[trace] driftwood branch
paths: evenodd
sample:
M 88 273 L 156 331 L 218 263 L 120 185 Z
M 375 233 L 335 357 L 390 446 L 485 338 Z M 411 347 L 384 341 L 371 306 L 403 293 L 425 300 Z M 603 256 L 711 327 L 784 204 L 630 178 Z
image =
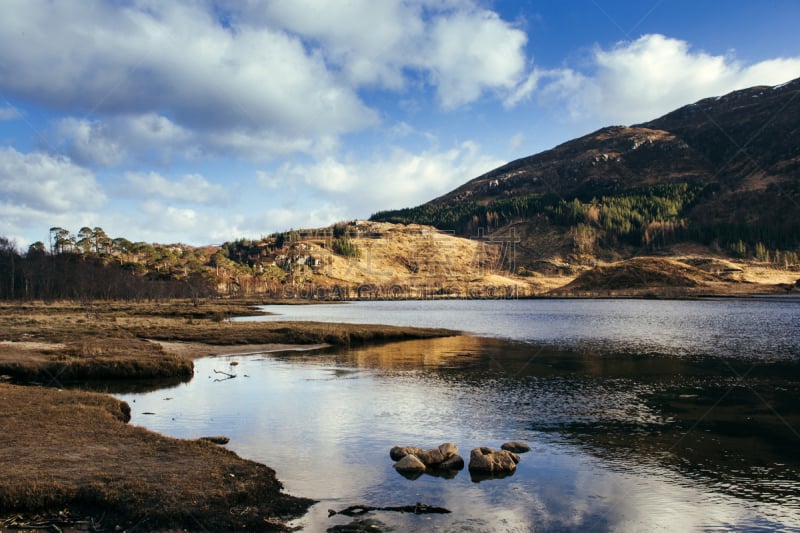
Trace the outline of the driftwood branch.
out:
M 340 511 L 328 510 L 329 518 L 338 514 L 348 516 L 359 516 L 367 513 L 371 511 L 387 511 L 420 514 L 447 514 L 452 512 L 450 510 L 443 508 L 420 503 L 414 505 L 402 506 L 394 506 L 382 507 L 363 505 L 354 505 Z
M 214 372 L 217 374 L 221 374 L 227 377 L 223 378 L 219 378 L 214 380 L 216 382 L 222 381 L 235 378 L 236 376 L 237 375 L 230 374 L 223 371 L 219 371 L 215 369 L 214 368 Z

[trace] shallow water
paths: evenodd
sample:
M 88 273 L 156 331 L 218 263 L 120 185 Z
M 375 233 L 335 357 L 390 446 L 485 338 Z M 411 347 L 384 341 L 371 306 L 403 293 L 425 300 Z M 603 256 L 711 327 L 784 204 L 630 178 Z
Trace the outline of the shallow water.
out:
M 760 530 L 800 530 L 800 380 L 800 301 L 786 300 L 659 301 L 569 301 L 373 302 L 343 305 L 278 307 L 279 318 L 454 327 L 494 338 L 457 337 L 317 352 L 198 359 L 193 381 L 153 392 L 117 394 L 133 406 L 133 422 L 172 436 L 190 438 L 222 434 L 232 438 L 228 447 L 244 457 L 273 466 L 289 492 L 321 500 L 297 525 L 314 532 L 356 520 L 326 512 L 357 504 L 392 506 L 422 503 L 450 508 L 448 515 L 419 515 L 379 512 L 363 517 L 395 530 L 465 531 L 594 530 L 643 531 Z M 426 475 L 411 481 L 395 473 L 387 451 L 396 444 L 432 447 L 448 440 L 457 443 L 466 459 L 471 448 L 484 445 L 497 447 L 506 440 L 524 440 L 533 445 L 513 476 L 476 482 L 465 469 L 452 479 Z

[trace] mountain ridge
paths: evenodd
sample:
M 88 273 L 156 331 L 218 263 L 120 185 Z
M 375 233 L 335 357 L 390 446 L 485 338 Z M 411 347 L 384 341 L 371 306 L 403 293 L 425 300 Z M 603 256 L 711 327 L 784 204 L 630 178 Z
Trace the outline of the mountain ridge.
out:
M 797 252 L 800 241 L 800 223 L 790 214 L 800 212 L 800 78 L 774 87 L 758 86 L 704 99 L 682 107 L 653 120 L 629 126 L 609 126 L 544 151 L 508 163 L 471 180 L 445 194 L 417 207 L 375 213 L 370 220 L 427 224 L 466 236 L 481 228 L 486 234 L 514 225 L 542 226 L 542 218 L 566 240 L 570 232 L 594 233 L 594 255 L 622 258 L 674 244 L 692 242 L 744 256 L 765 250 Z M 570 256 L 570 251 L 553 249 L 537 255 Z M 654 200 L 667 208 L 651 206 Z M 574 252 L 570 260 L 581 260 Z

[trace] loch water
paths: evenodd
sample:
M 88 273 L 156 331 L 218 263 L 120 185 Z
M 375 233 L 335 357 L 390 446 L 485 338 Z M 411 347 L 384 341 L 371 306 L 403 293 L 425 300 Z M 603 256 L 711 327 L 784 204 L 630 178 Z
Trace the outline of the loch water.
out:
M 288 492 L 320 500 L 307 515 L 291 524 L 312 532 L 357 522 L 393 531 L 800 531 L 800 299 L 788 297 L 678 301 L 658 300 L 509 300 L 362 302 L 332 305 L 267 306 L 263 310 L 273 314 L 247 320 L 306 320 L 335 323 L 376 323 L 458 329 L 467 335 L 348 348 L 222 356 L 197 360 L 192 381 L 153 391 L 116 393 L 133 407 L 133 423 L 182 439 L 225 434 L 236 454 L 272 466 Z M 397 444 L 428 448 L 454 441 L 467 461 L 473 447 L 498 446 L 508 440 L 526 440 L 531 446 L 513 475 L 498 479 L 473 479 L 466 469 L 451 478 L 424 475 L 411 481 L 393 470 L 388 449 Z M 327 513 L 353 505 L 398 506 L 419 503 L 449 508 L 450 514 L 418 515 L 377 511 L 357 518 Z

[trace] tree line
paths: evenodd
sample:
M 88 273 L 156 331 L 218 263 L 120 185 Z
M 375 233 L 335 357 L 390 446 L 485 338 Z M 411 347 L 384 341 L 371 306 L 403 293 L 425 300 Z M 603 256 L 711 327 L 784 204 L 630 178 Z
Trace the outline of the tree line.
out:
M 58 227 L 50 229 L 49 243 L 35 242 L 25 252 L 19 251 L 11 240 L 0 236 L 0 299 L 8 300 L 23 299 L 49 300 L 66 299 L 82 300 L 101 299 L 156 299 L 206 296 L 215 293 L 215 281 L 204 266 L 207 259 L 197 255 L 196 250 L 190 247 L 166 246 L 131 242 L 123 238 L 112 239 L 100 228 L 81 228 L 77 235 Z
M 132 242 L 122 237 L 112 238 L 100 227 L 83 227 L 76 234 L 60 227 L 50 228 L 47 242 L 35 242 L 23 253 L 7 238 L 0 236 L 0 299 L 58 300 L 195 298 L 205 296 L 245 296 L 268 293 L 287 283 L 301 283 L 310 280 L 314 272 L 307 260 L 310 255 L 306 243 L 312 240 L 329 251 L 346 257 L 359 258 L 362 252 L 354 241 L 359 232 L 353 223 L 342 222 L 328 228 L 312 230 L 289 230 L 258 240 L 240 239 L 217 246 L 197 247 Z
M 555 194 L 532 194 L 504 198 L 485 203 L 470 200 L 457 203 L 428 203 L 417 207 L 377 212 L 369 220 L 397 223 L 429 225 L 464 236 L 477 235 L 480 230 L 490 231 L 513 222 L 541 217 L 551 224 L 584 231 L 588 225 L 600 236 L 600 245 L 611 247 L 622 243 L 651 250 L 679 242 L 691 241 L 718 246 L 742 257 L 766 258 L 796 261 L 796 251 L 800 241 L 800 220 L 788 216 L 756 219 L 740 217 L 741 221 L 729 221 L 718 218 L 698 216 L 691 209 L 719 192 L 719 185 L 682 182 L 640 187 L 598 197 L 562 196 Z

